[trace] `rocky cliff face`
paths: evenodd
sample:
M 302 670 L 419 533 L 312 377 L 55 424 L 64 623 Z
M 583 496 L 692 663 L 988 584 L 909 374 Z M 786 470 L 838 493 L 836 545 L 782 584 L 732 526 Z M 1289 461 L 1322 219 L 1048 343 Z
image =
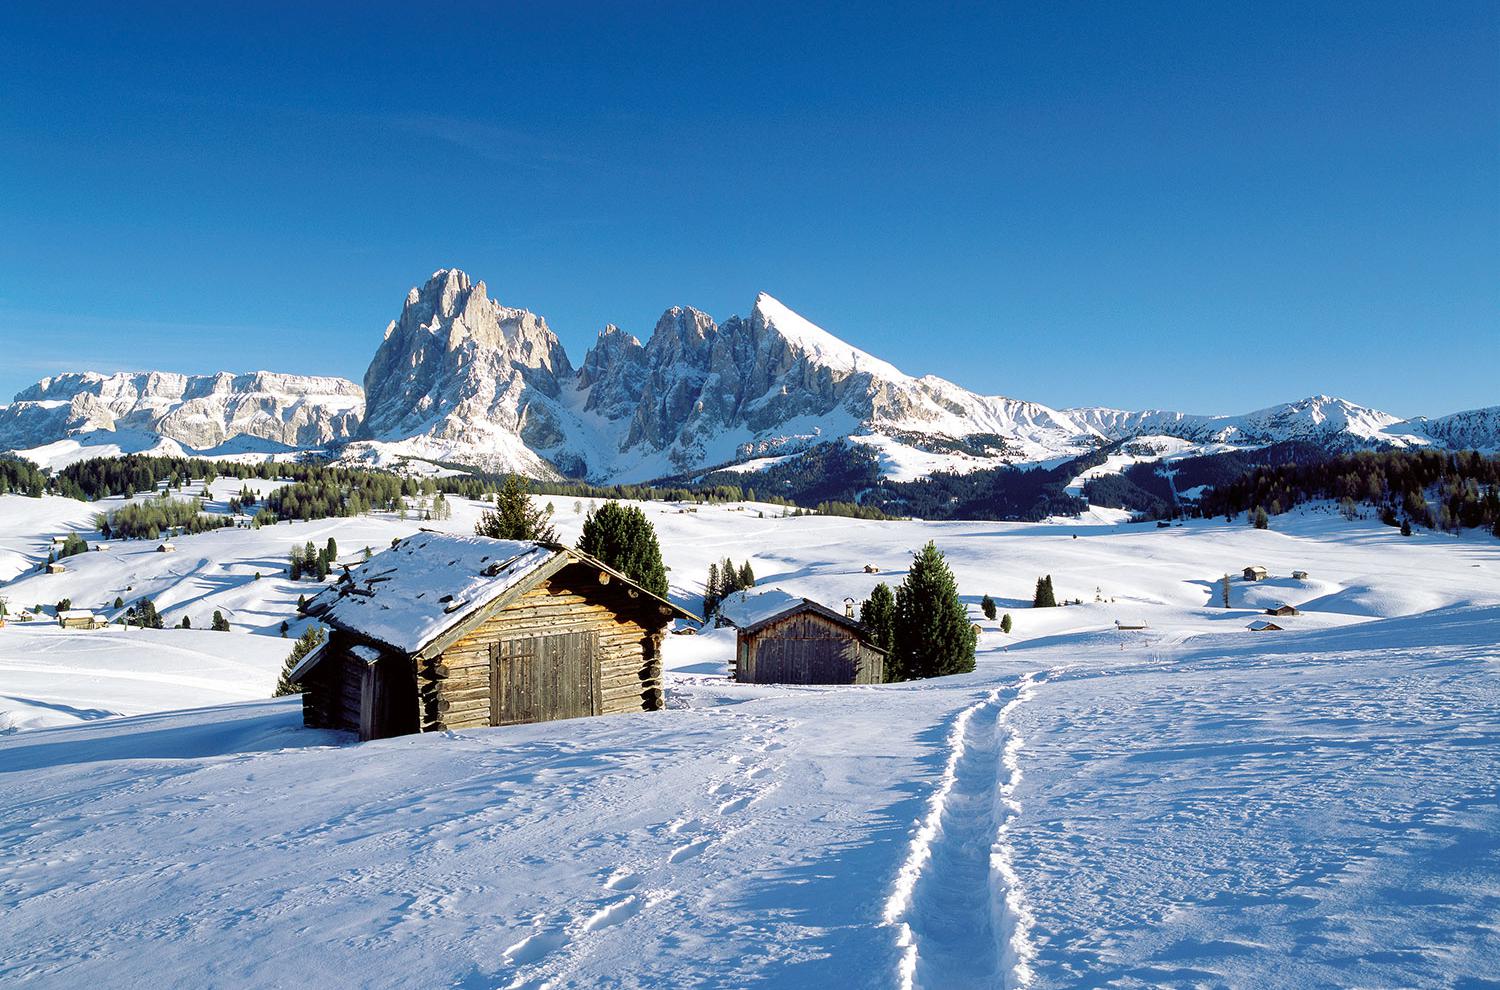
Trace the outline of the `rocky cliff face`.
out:
M 360 420 L 364 398 L 358 385 L 341 378 L 287 375 L 265 372 L 195 376 L 156 372 L 112 374 L 74 373 L 47 378 L 18 394 L 14 403 L 0 409 L 0 448 L 22 449 L 51 442 L 73 432 L 133 430 L 158 434 L 199 450 L 211 449 L 237 436 L 251 436 L 292 447 L 316 448 L 350 436 Z

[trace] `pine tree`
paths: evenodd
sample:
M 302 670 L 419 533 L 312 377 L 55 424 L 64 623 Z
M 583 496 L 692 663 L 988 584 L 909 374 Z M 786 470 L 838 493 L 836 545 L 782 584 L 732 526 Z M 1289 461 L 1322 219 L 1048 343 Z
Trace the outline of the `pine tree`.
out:
M 337 546 L 335 538 L 330 536 L 327 542 L 324 553 L 326 561 L 331 565 L 337 558 Z
M 1264 508 L 1256 507 L 1252 516 L 1254 528 L 1260 530 L 1264 530 L 1268 528 L 1269 518 Z
M 721 581 L 717 563 L 710 563 L 705 587 L 704 600 L 704 614 L 707 618 L 716 608 L 722 597 Z
M 1009 613 L 1005 613 L 1002 617 L 1000 625 L 1003 633 L 1008 634 L 1011 632 L 1013 626 L 1011 616 Z
M 982 612 L 986 618 L 993 621 L 995 619 L 997 612 L 996 604 L 989 594 L 985 594 L 981 600 L 980 607 Z
M 122 596 L 117 596 L 113 603 L 113 607 L 116 609 L 120 609 L 124 606 L 124 602 Z
M 211 627 L 212 631 L 227 632 L 232 630 L 227 620 L 219 610 L 215 610 L 211 622 Z
M 318 626 L 310 626 L 297 640 L 283 665 L 273 697 L 280 697 L 292 694 L 301 693 L 302 689 L 300 685 L 289 680 L 289 675 L 304 658 L 323 641 L 323 633 Z
M 510 475 L 495 497 L 495 509 L 484 511 L 475 527 L 476 535 L 499 539 L 556 542 L 556 532 L 549 513 L 535 507 L 517 475 Z
M 1048 607 L 1056 607 L 1057 603 L 1050 574 L 1037 579 L 1033 603 L 1033 608 Z
M 894 631 L 894 651 L 898 670 L 904 679 L 938 676 L 973 671 L 975 664 L 976 637 L 957 589 L 956 582 L 940 551 L 930 541 L 915 556 L 906 578 L 896 592 L 896 609 Z
M 184 615 L 178 628 L 189 629 L 191 628 L 190 616 Z
M 860 611 L 860 620 L 866 629 L 874 645 L 887 653 L 885 676 L 887 682 L 902 679 L 895 667 L 895 658 L 893 652 L 896 608 L 894 595 L 886 583 L 879 583 L 872 591 L 870 597 L 863 602 Z
M 1222 577 L 1220 586 L 1223 608 L 1227 609 L 1231 607 L 1230 603 L 1231 587 L 1230 576 L 1226 572 Z
M 654 527 L 641 509 L 610 500 L 591 510 L 585 518 L 577 548 L 625 574 L 652 593 L 665 597 L 669 588 L 666 573 Z
M 746 589 L 754 587 L 756 580 L 750 561 L 747 559 L 740 569 L 738 576 L 738 585 L 739 589 Z
M 289 579 L 293 581 L 300 580 L 304 564 L 303 552 L 301 547 L 295 545 L 290 552 Z
M 1411 523 L 1409 518 L 1403 518 L 1401 522 L 1400 532 L 1403 537 L 1408 537 L 1412 535 L 1412 530 Z M 1500 535 L 1500 521 L 1497 521 L 1497 535 Z

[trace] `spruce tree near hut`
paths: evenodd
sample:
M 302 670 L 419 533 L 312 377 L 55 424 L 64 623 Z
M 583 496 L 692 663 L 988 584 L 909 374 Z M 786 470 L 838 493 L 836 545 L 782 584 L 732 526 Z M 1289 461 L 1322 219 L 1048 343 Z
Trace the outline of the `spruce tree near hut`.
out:
M 897 679 L 893 674 L 893 657 L 896 608 L 895 597 L 887 584 L 879 583 L 872 591 L 870 597 L 861 604 L 860 621 L 865 627 L 874 645 L 886 652 L 888 658 L 885 673 L 886 681 Z
M 620 571 L 654 594 L 665 598 L 668 591 L 668 582 L 658 540 L 653 526 L 639 507 L 622 505 L 616 501 L 608 501 L 590 510 L 585 519 L 577 548 Z
M 1009 613 L 1005 613 L 1001 620 L 1000 626 L 1003 633 L 1008 634 L 1011 632 L 1013 624 L 1011 616 Z
M 934 543 L 930 541 L 915 556 L 906 578 L 896 592 L 896 613 L 894 635 L 894 658 L 902 680 L 971 672 L 975 666 L 976 635 L 958 591 L 955 578 Z
M 1226 573 L 1221 577 L 1220 588 L 1223 608 L 1227 609 L 1231 607 L 1230 603 L 1231 587 L 1230 576 Z
M 295 643 L 284 664 L 277 683 L 273 697 L 280 697 L 301 692 L 301 686 L 289 680 L 289 676 L 301 660 L 323 641 L 323 633 L 320 627 L 314 625 L 308 627 Z
M 475 535 L 499 539 L 556 542 L 556 532 L 549 512 L 534 506 L 519 477 L 511 474 L 495 497 L 495 509 L 484 511 L 475 526 Z

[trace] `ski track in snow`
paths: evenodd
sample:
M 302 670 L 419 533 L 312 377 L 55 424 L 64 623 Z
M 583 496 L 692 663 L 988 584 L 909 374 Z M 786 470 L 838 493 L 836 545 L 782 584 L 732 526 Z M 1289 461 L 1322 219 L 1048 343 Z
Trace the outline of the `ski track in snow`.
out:
M 1021 778 L 1019 755 L 1023 740 L 1010 724 L 1011 713 L 1031 697 L 1039 675 L 1030 672 L 1011 684 L 993 690 L 955 716 L 947 741 L 948 759 L 885 908 L 884 922 L 899 926 L 898 943 L 902 950 L 897 977 L 902 990 L 1027 985 L 1032 977 L 1028 964 L 1033 952 L 1028 939 L 1030 918 L 1014 867 L 1007 832 L 1021 808 L 1014 795 Z

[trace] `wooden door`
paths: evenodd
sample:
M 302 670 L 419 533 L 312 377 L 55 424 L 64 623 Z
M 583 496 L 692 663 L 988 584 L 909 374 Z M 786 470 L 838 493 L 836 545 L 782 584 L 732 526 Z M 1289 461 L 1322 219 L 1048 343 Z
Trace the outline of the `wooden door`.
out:
M 491 725 L 509 725 L 587 716 L 598 714 L 597 651 L 597 632 L 585 631 L 498 641 L 491 646 Z

